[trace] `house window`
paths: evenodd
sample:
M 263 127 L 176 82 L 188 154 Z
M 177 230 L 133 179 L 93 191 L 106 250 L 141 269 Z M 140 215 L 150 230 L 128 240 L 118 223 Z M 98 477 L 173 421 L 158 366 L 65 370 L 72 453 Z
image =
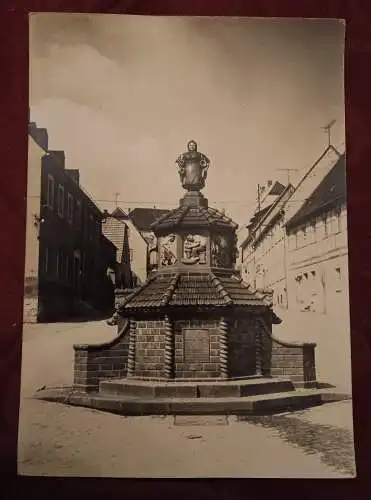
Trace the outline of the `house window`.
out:
M 93 239 L 94 229 L 94 220 L 92 215 L 90 215 L 89 218 L 89 227 L 88 231 L 89 235 L 89 240 L 91 241 Z
M 67 201 L 67 218 L 70 223 L 74 222 L 73 221 L 73 198 L 71 194 L 69 193 L 68 192 Z
M 336 282 L 335 286 L 336 290 L 336 293 L 340 293 L 342 290 L 342 283 L 341 285 L 342 278 L 341 273 L 341 269 L 342 268 L 338 267 L 336 268 L 335 269 L 335 274 Z
M 45 268 L 45 273 L 49 273 L 49 248 L 47 247 L 45 247 L 45 266 L 44 270 Z
M 53 209 L 54 207 L 54 179 L 52 175 L 50 173 L 48 176 L 48 187 L 47 198 L 46 202 L 49 208 Z
M 302 231 L 303 237 L 303 245 L 306 245 L 307 241 L 307 230 L 305 226 Z
M 333 231 L 335 234 L 340 232 L 341 230 L 341 210 L 336 210 L 335 212 L 334 210 L 333 225 Z
M 326 216 L 323 219 L 324 235 L 325 239 L 328 235 L 328 220 Z
M 64 187 L 61 185 L 59 185 L 58 188 L 58 215 L 63 218 L 64 214 Z
M 65 264 L 65 269 L 64 267 L 65 275 L 65 279 L 68 283 L 69 282 L 70 274 L 70 264 L 69 257 L 70 256 L 66 255 Z
M 82 201 L 78 200 L 76 202 L 76 215 L 75 219 L 78 227 L 79 229 L 81 226 L 82 209 L 81 202 Z
M 61 274 L 61 252 L 59 251 L 57 251 L 56 269 L 56 274 L 58 279 L 60 278 Z
M 315 222 L 312 226 L 312 241 L 314 244 L 317 240 L 317 229 L 316 224 Z

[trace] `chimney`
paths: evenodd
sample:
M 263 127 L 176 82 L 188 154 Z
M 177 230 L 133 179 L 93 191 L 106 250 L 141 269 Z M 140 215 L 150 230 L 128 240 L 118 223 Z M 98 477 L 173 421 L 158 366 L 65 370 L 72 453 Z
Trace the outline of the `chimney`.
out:
M 273 183 L 272 180 L 268 180 L 267 184 L 268 186 L 268 188 L 272 186 Z
M 65 152 L 63 151 L 50 151 L 51 154 L 53 158 L 57 160 L 57 161 L 64 170 L 65 164 Z
M 46 151 L 48 150 L 48 133 L 46 128 L 38 128 L 35 122 L 29 122 L 29 125 L 28 130 L 29 134 L 40 147 Z
M 80 177 L 79 170 L 77 169 L 66 169 L 66 172 L 72 179 L 77 185 L 78 187 L 79 185 L 79 181 Z

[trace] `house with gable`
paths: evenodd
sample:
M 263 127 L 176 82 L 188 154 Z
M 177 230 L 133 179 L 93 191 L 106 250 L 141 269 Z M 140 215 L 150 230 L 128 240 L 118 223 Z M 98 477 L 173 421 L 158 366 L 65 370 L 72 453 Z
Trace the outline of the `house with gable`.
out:
M 286 227 L 288 242 L 287 262 L 288 270 L 288 288 L 290 307 L 298 310 L 333 315 L 340 315 L 349 311 L 348 280 L 347 208 L 346 203 L 346 168 L 345 153 L 341 153 L 331 146 L 324 153 L 301 181 L 288 204 Z
M 241 252 L 241 271 L 242 279 L 257 289 L 269 290 L 273 291 L 273 299 L 275 304 L 287 308 L 287 281 L 285 259 L 286 238 L 284 224 L 284 207 L 295 188 L 290 184 L 285 186 L 278 182 L 268 182 L 261 191 L 263 195 L 261 202 L 247 226 L 247 234 L 240 244 Z

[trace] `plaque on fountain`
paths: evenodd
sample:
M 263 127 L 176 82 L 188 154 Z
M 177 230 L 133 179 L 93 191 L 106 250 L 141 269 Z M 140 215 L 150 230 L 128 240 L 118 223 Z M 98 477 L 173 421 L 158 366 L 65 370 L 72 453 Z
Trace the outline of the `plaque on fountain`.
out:
M 206 363 L 210 361 L 210 343 L 209 334 L 208 330 L 196 329 L 189 329 L 184 331 L 184 358 L 185 362 L 202 362 Z

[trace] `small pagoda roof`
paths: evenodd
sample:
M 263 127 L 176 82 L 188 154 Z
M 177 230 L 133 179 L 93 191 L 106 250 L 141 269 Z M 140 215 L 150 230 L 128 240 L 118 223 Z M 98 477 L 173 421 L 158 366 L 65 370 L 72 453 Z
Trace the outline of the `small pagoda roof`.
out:
M 164 215 L 152 224 L 151 228 L 156 232 L 169 229 L 171 230 L 178 227 L 191 228 L 208 228 L 216 226 L 226 228 L 237 229 L 238 225 L 234 222 L 222 212 L 214 208 L 197 205 L 195 206 L 186 206 L 182 205 L 177 208 Z
M 269 307 L 271 303 L 271 295 L 253 290 L 239 278 L 232 276 L 217 276 L 210 272 L 208 273 L 157 273 L 146 281 L 147 282 L 123 300 L 119 307 L 119 312 L 141 310 L 151 310 L 168 307 L 206 307 L 246 306 Z

